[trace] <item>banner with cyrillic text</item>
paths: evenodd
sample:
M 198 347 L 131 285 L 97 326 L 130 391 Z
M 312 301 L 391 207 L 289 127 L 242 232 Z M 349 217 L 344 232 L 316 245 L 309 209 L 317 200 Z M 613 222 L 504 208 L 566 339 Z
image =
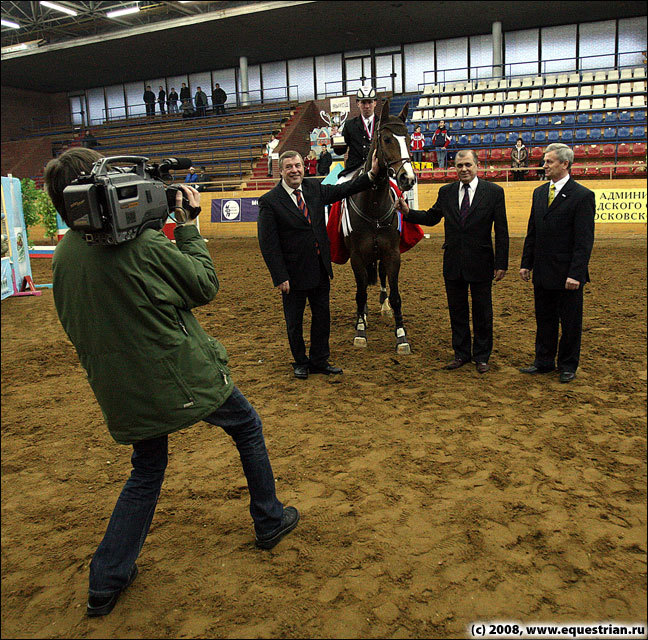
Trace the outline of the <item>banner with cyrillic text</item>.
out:
M 647 223 L 647 189 L 594 189 L 596 201 L 595 223 Z
M 244 222 L 256 222 L 258 217 L 258 198 L 233 198 L 231 199 L 212 199 L 211 210 L 211 222 L 215 223 Z

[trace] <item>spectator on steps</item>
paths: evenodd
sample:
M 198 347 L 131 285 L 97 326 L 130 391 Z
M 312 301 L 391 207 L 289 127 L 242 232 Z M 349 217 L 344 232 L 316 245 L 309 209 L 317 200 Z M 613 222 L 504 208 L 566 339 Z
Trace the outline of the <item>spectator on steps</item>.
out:
M 187 100 L 192 103 L 192 99 L 191 95 L 190 90 L 186 85 L 185 83 L 182 83 L 180 93 L 180 100 L 182 104 L 185 100 Z
M 305 175 L 311 177 L 317 175 L 317 165 L 318 161 L 317 156 L 314 150 L 315 149 L 311 149 L 308 155 L 304 160 L 305 170 Z
M 200 118 L 206 115 L 206 109 L 208 102 L 207 96 L 202 90 L 200 86 L 198 86 L 195 96 L 195 102 L 197 114 Z
M 179 97 L 174 87 L 172 87 L 167 97 L 168 99 L 167 103 L 168 105 L 168 109 L 169 113 L 178 113 L 178 101 Z
M 322 149 L 317 163 L 317 174 L 321 176 L 328 176 L 332 163 L 332 157 L 326 145 L 322 145 Z
M 159 87 L 158 98 L 158 102 L 159 106 L 160 114 L 164 115 L 165 113 L 166 96 L 166 92 L 162 86 Z
M 143 102 L 145 103 L 146 111 L 146 117 L 155 115 L 155 105 L 156 99 L 155 95 L 152 91 L 150 85 L 147 85 L 145 91 L 143 95 Z
M 217 114 L 225 114 L 225 109 L 224 105 L 227 100 L 227 96 L 223 89 L 221 88 L 219 83 L 216 83 L 214 88 L 212 92 L 212 100 L 214 112 Z
M 528 165 L 528 157 L 529 155 L 528 150 L 523 143 L 522 138 L 518 138 L 511 152 L 511 162 L 513 177 L 514 181 L 524 180 L 525 174 L 525 170 Z
M 267 176 L 271 178 L 273 174 L 272 167 L 272 156 L 276 147 L 279 143 L 277 136 L 278 132 L 274 130 L 271 134 L 271 140 L 266 144 L 267 162 Z
M 446 169 L 447 163 L 447 149 L 452 139 L 446 128 L 445 121 L 441 120 L 432 138 L 432 144 L 435 149 L 439 168 Z

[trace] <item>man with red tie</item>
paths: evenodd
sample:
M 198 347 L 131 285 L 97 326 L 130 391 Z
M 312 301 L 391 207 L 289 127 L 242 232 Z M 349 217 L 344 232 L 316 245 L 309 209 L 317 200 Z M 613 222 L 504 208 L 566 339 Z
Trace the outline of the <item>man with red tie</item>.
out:
M 443 270 L 452 330 L 452 345 L 456 357 L 444 369 L 454 370 L 473 360 L 479 373 L 486 373 L 489 369 L 489 360 L 493 346 L 492 282 L 497 282 L 505 276 L 508 265 L 509 241 L 504 190 L 500 186 L 477 177 L 478 167 L 476 153 L 471 150 L 460 150 L 454 160 L 460 181 L 440 187 L 436 204 L 427 211 L 411 211 L 406 202 L 400 198 L 398 206 L 409 222 L 432 226 L 444 219 L 445 234 Z M 468 289 L 471 293 L 474 337 L 471 344 Z M 495 252 L 492 243 L 492 229 L 495 233 Z
M 274 286 L 282 294 L 283 306 L 295 377 L 305 380 L 310 373 L 341 374 L 343 370 L 329 363 L 330 312 L 329 307 L 330 280 L 333 276 L 329 243 L 325 222 L 324 206 L 369 188 L 378 172 L 378 160 L 374 157 L 371 170 L 348 182 L 338 185 L 326 185 L 316 178 L 304 178 L 304 161 L 297 151 L 285 151 L 279 158 L 281 182 L 259 199 L 258 236 L 261 252 L 270 272 Z M 310 351 L 307 357 L 302 329 L 304 308 L 308 299 L 312 314 Z

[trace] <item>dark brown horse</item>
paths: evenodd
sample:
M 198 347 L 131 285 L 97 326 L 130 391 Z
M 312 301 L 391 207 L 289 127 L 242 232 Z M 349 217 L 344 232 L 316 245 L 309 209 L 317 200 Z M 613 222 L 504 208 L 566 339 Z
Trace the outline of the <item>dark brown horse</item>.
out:
M 394 315 L 397 353 L 410 354 L 410 348 L 403 322 L 398 284 L 400 265 L 400 235 L 398 227 L 398 214 L 389 184 L 389 177 L 395 180 L 399 188 L 404 192 L 412 188 L 416 181 L 409 153 L 409 136 L 405 121 L 408 110 L 407 103 L 397 117 L 389 115 L 389 100 L 383 106 L 376 134 L 372 142 L 363 171 L 369 171 L 374 151 L 379 161 L 380 170 L 372 188 L 347 199 L 347 234 L 345 240 L 356 282 L 356 302 L 357 306 L 355 346 L 366 347 L 367 307 L 367 285 L 376 284 L 377 271 L 380 275 L 381 287 L 380 301 L 383 315 Z M 387 294 L 387 280 L 389 284 L 389 294 Z

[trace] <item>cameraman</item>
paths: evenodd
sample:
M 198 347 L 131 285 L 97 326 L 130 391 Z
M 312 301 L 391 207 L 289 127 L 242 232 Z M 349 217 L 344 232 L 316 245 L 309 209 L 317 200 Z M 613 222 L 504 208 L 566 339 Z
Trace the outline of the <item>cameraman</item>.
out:
M 111 612 L 119 596 L 137 577 L 136 561 L 151 524 L 167 465 L 168 435 L 202 420 L 223 428 L 236 442 L 247 481 L 257 546 L 268 550 L 297 525 L 300 513 L 293 507 L 284 507 L 275 495 L 275 484 L 258 414 L 235 386 L 226 365 L 228 356 L 221 344 L 206 334 L 190 310 L 210 302 L 219 289 L 215 268 L 194 219 L 175 227 L 176 246 L 159 231 L 148 228 L 131 241 L 112 246 L 87 244 L 82 234 L 70 228 L 56 248 L 53 260 L 53 293 L 58 316 L 83 365 L 112 437 L 120 444 L 133 445 L 132 472 L 118 499 L 104 537 L 94 555 L 90 566 L 88 616 L 102 616 Z M 92 149 L 73 148 L 47 164 L 44 176 L 47 191 L 60 215 L 68 222 L 62 191 L 82 172 L 89 174 L 94 163 L 103 157 Z M 199 195 L 193 187 L 181 184 L 176 200 L 176 217 L 199 206 Z M 183 193 L 188 203 L 183 210 Z

